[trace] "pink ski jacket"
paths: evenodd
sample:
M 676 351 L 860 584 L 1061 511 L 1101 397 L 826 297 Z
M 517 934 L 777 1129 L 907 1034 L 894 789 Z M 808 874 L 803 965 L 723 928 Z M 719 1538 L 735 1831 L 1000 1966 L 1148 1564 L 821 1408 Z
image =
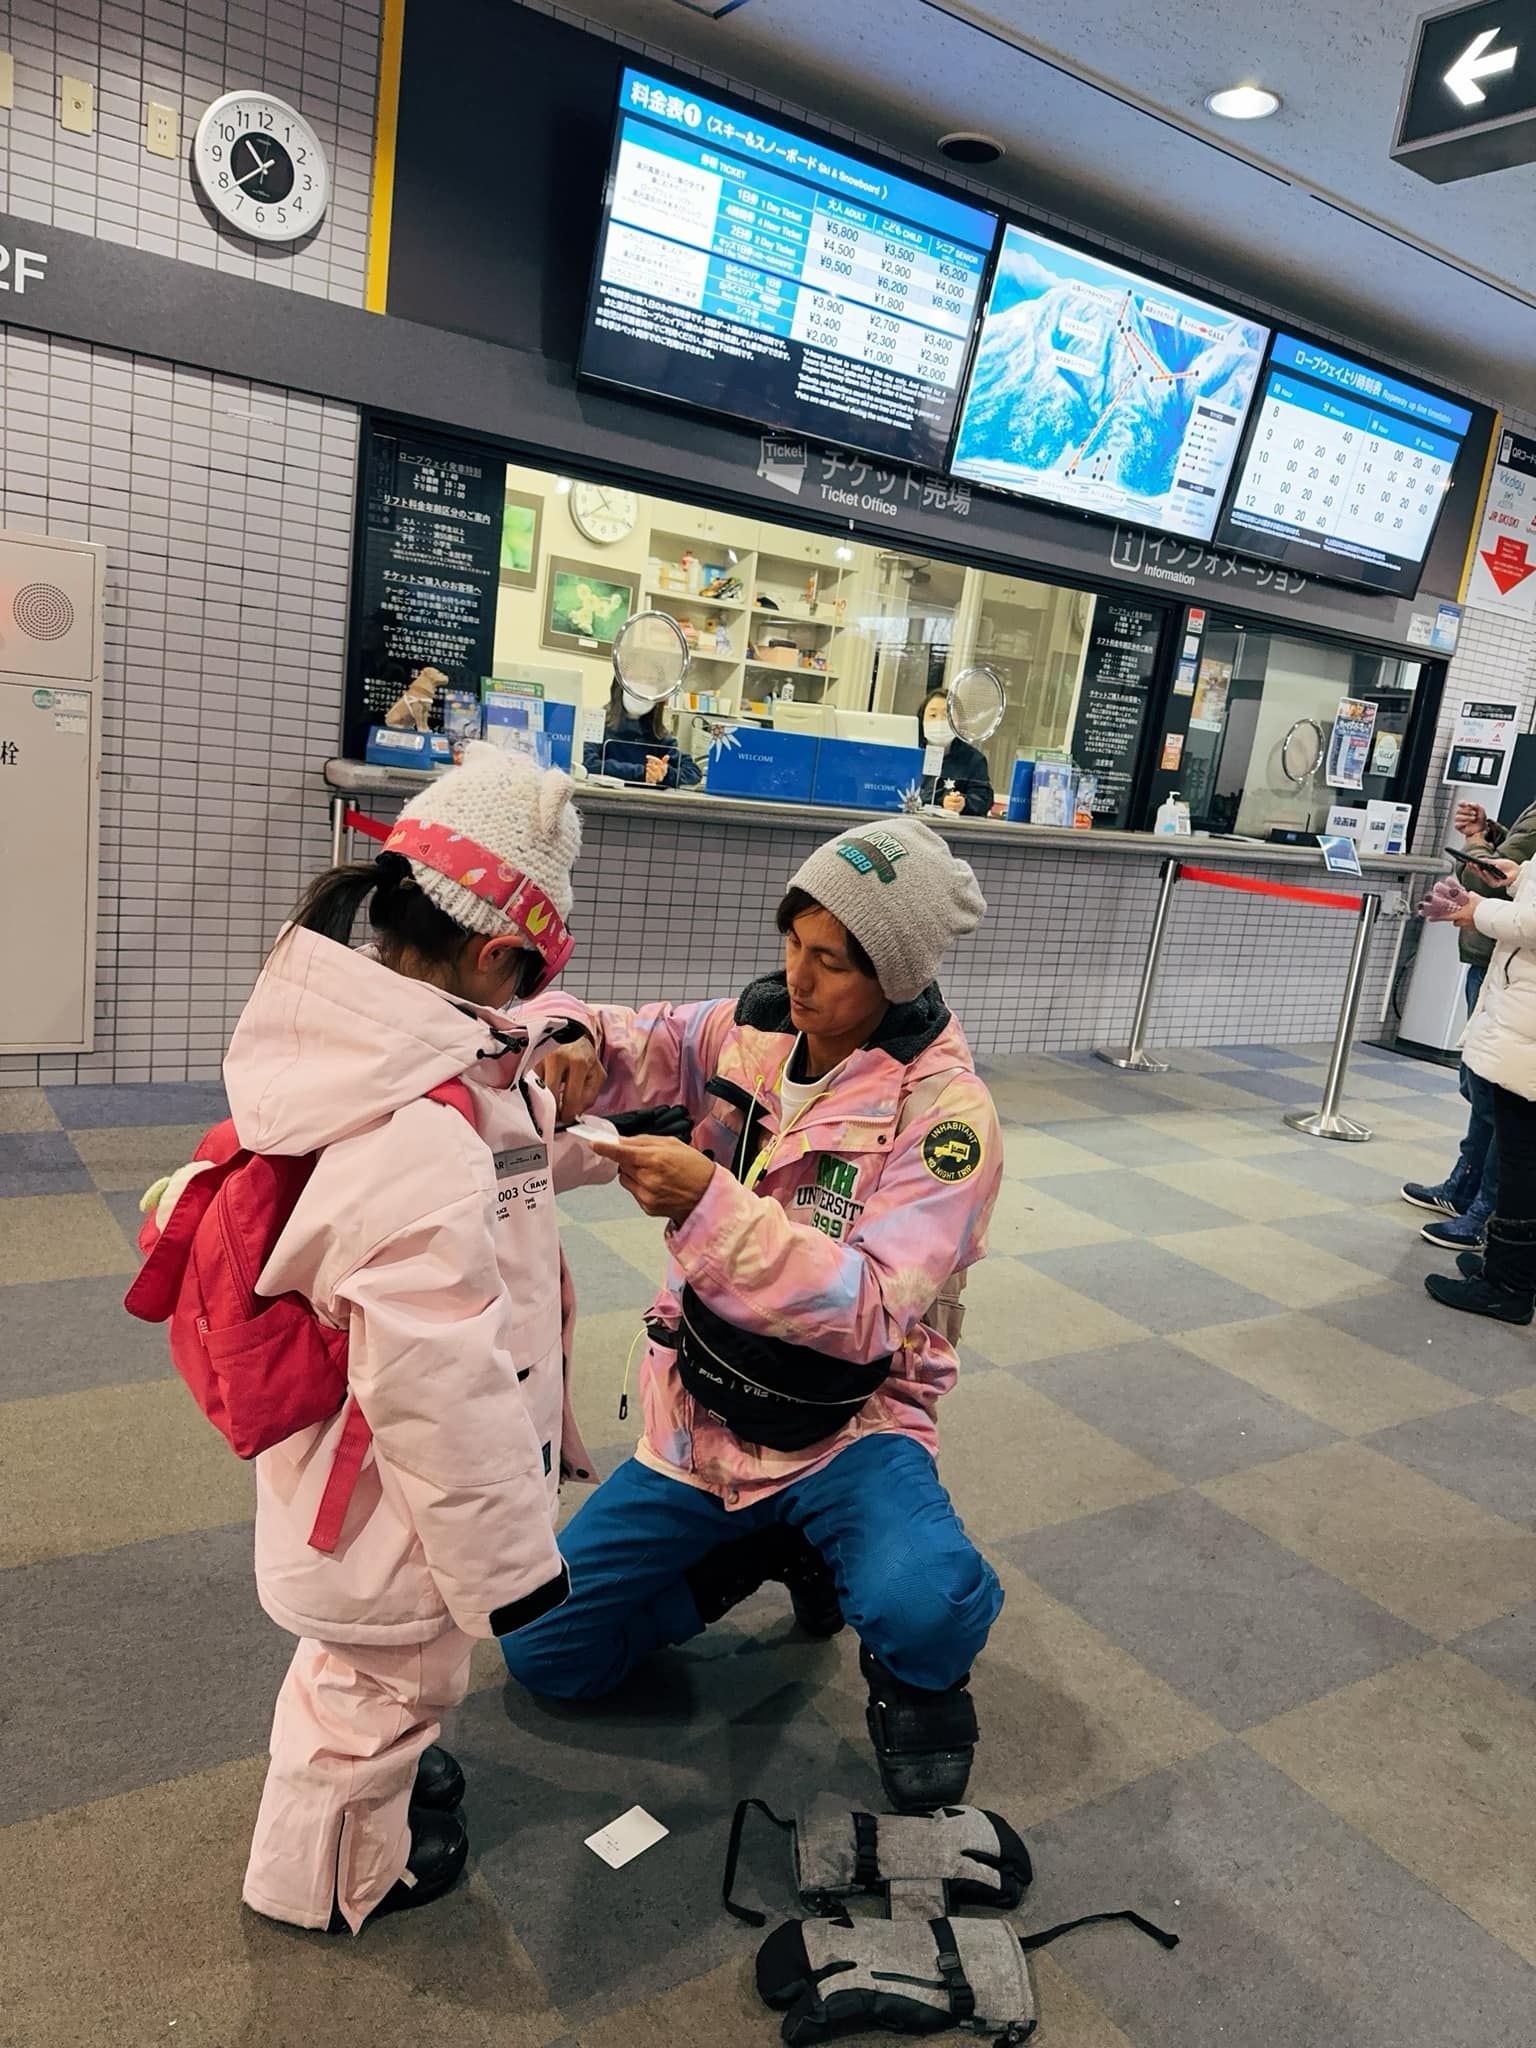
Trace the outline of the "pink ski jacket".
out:
M 960 1027 L 934 990 L 890 1013 L 877 1040 L 847 1060 L 830 1089 L 781 1132 L 778 1079 L 796 1041 L 781 975 L 755 984 L 739 1000 L 628 1010 L 595 1006 L 587 1014 L 609 1074 L 599 1112 L 684 1104 L 695 1120 L 694 1145 L 715 1158 L 719 1168 L 689 1219 L 668 1229 L 669 1272 L 651 1321 L 676 1329 L 684 1281 L 716 1312 L 748 1330 L 861 1363 L 895 1354 L 889 1378 L 832 1440 L 785 1453 L 744 1442 L 682 1388 L 672 1349 L 651 1341 L 642 1371 L 646 1429 L 637 1453 L 644 1463 L 718 1494 L 728 1508 L 746 1507 L 823 1465 L 858 1437 L 878 1430 L 906 1433 L 937 1453 L 936 1404 L 958 1376 L 956 1351 L 924 1318 L 952 1273 L 980 1261 L 1001 1177 L 1002 1145 L 995 1110 Z
M 343 1422 L 340 1414 L 285 1441 L 257 1458 L 256 1572 L 261 1605 L 284 1629 L 325 1640 L 388 1645 L 430 1640 L 452 1623 L 477 1638 L 508 1633 L 560 1603 L 569 1587 L 552 1528 L 560 1476 L 594 1477 L 566 1395 L 566 1327 L 572 1307 L 557 1240 L 555 1188 L 612 1178 L 613 1169 L 573 1136 L 555 1136 L 553 1100 L 529 1071 L 564 1011 L 550 997 L 512 1015 L 475 1009 L 325 937 L 291 928 L 263 970 L 234 1034 L 223 1072 L 241 1144 L 269 1154 L 321 1154 L 259 1281 L 262 1293 L 302 1292 L 325 1322 L 349 1329 L 349 1383 L 374 1436 L 334 1554 L 307 1543 Z M 470 1085 L 477 1126 L 423 1094 L 450 1078 Z

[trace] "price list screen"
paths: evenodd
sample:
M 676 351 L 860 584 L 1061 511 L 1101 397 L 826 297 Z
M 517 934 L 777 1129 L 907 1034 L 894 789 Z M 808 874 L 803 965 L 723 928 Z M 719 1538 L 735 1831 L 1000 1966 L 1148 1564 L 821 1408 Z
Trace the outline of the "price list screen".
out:
M 1414 593 L 1472 413 L 1452 400 L 1313 344 L 1279 333 L 1248 443 L 1218 539 L 1235 548 L 1323 577 L 1406 595 Z
M 930 469 L 943 466 L 997 217 L 731 106 L 626 69 L 602 237 L 581 358 L 582 374 L 796 434 L 819 437 Z

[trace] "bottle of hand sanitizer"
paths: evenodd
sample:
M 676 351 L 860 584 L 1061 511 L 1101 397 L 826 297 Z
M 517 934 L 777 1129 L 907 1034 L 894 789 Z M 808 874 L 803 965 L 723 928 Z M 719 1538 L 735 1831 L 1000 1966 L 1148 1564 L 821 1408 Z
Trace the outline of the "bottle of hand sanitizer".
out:
M 1157 810 L 1154 830 L 1156 834 L 1187 836 L 1191 831 L 1190 806 L 1173 791 Z

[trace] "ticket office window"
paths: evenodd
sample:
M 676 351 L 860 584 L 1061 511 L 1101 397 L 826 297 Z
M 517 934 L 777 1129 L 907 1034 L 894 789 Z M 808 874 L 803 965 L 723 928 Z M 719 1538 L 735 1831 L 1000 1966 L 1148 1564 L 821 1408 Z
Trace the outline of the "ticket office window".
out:
M 440 728 L 494 680 L 580 707 L 582 745 L 647 751 L 613 686 L 612 641 L 629 615 L 658 609 L 676 620 L 692 653 L 684 689 L 655 722 L 654 738 L 684 751 L 704 777 L 723 720 L 920 745 L 923 701 L 973 664 L 993 667 L 1006 687 L 1006 716 L 983 748 L 995 803 L 1006 801 L 1018 756 L 1074 750 L 1086 659 L 1111 602 L 1071 588 L 852 535 L 824 532 L 523 464 L 486 447 L 380 421 L 370 424 L 368 504 L 359 538 L 360 584 L 346 711 L 347 747 L 361 754 L 373 726 Z M 668 787 L 697 781 L 680 763 L 666 769 Z
M 1312 832 L 1324 830 L 1332 805 L 1358 807 L 1372 799 L 1399 799 L 1405 792 L 1412 721 L 1427 669 L 1424 663 L 1279 633 L 1217 615 L 1206 628 L 1177 785 L 1190 806 L 1195 827 L 1262 839 L 1277 826 Z M 1375 708 L 1361 786 L 1332 785 L 1327 781 L 1329 744 L 1341 702 L 1356 698 Z
M 568 669 L 580 679 L 583 703 L 592 708 L 609 703 L 611 664 L 604 646 L 549 649 L 551 577 L 581 562 L 593 587 L 626 589 L 628 608 L 659 608 L 679 620 L 693 658 L 683 693 L 667 718 L 706 775 L 711 722 L 724 718 L 770 723 L 781 703 L 910 719 L 911 744 L 919 744 L 921 705 L 969 664 L 994 667 L 1008 692 L 1005 720 L 983 749 L 998 802 L 1006 798 L 1017 756 L 1069 748 L 1096 599 L 1089 593 L 933 556 L 639 493 L 618 493 L 629 531 L 599 547 L 582 533 L 579 520 L 587 506 L 566 478 L 509 462 L 506 473 L 509 505 L 538 507 L 520 517 L 530 545 L 523 575 L 504 577 L 496 611 L 495 669 L 508 675 L 531 663 Z

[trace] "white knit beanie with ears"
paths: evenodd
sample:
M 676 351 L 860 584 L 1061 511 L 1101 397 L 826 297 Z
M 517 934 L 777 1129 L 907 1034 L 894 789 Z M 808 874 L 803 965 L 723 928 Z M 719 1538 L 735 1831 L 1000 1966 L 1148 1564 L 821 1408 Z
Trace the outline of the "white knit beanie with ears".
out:
M 477 740 L 464 747 L 462 763 L 435 780 L 404 806 L 399 818 L 448 828 L 513 867 L 545 893 L 564 923 L 569 921 L 572 901 L 571 870 L 581 848 L 581 830 L 570 777 L 558 769 L 541 770 L 526 758 Z M 520 929 L 505 912 L 433 867 L 411 859 L 413 877 L 432 902 L 464 930 L 491 937 L 509 934 Z

